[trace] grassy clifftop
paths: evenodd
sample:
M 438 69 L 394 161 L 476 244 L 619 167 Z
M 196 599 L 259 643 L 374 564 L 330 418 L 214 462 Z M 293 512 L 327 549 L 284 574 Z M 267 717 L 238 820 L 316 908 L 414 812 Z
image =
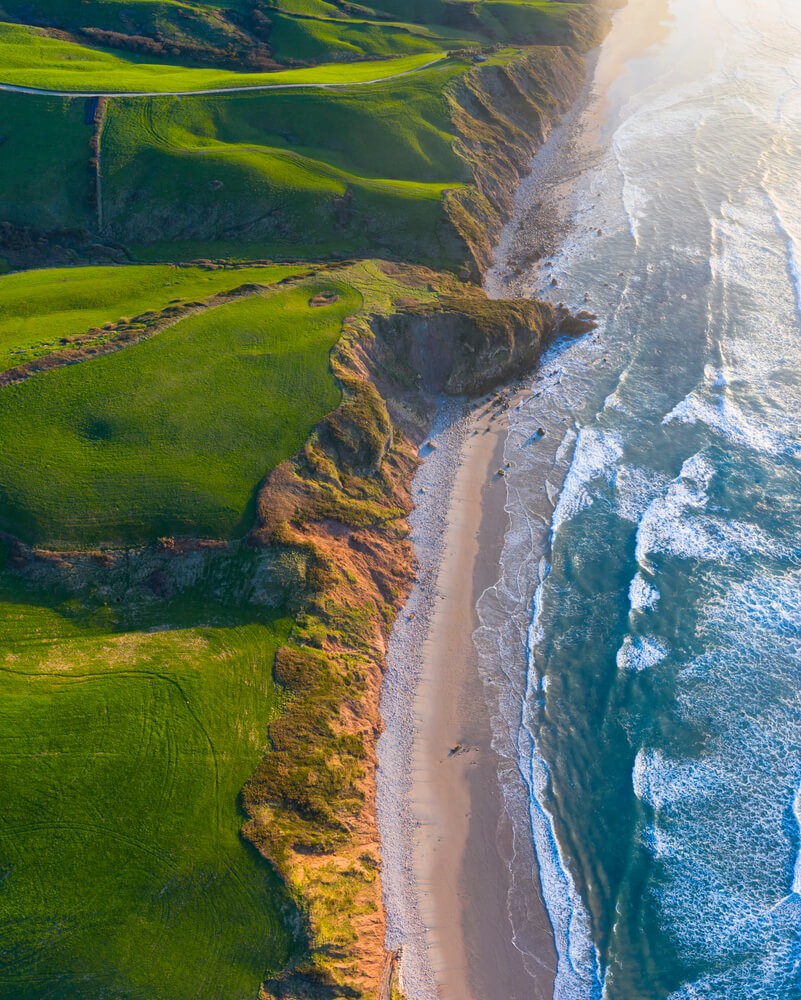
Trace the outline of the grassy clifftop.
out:
M 581 63 L 563 48 L 544 46 L 521 50 L 499 50 L 481 64 L 455 58 L 383 83 L 334 91 L 319 89 L 204 97 L 116 98 L 105 102 L 101 124 L 94 130 L 81 122 L 79 102 L 0 93 L 0 104 L 12 109 L 0 155 L 0 172 L 10 174 L 6 197 L 0 200 L 9 224 L 5 256 L 13 263 L 35 260 L 93 260 L 124 255 L 146 261 L 273 258 L 299 260 L 378 256 L 474 273 L 484 263 L 519 177 L 546 129 L 576 94 L 582 81 Z M 72 195 L 68 211 L 63 211 L 65 178 Z M 14 163 L 30 163 L 33 173 L 14 171 Z M 55 146 L 66 133 L 71 142 Z M 38 143 L 43 133 L 54 142 Z
M 137 544 L 163 535 L 223 536 L 246 531 L 252 516 L 255 488 L 264 472 L 299 449 L 316 423 L 337 404 L 340 395 L 329 369 L 328 354 L 339 335 L 343 317 L 357 310 L 360 300 L 352 288 L 335 281 L 309 278 L 290 287 L 261 291 L 201 310 L 154 335 L 122 349 L 26 379 L 0 392 L 0 468 L 5 490 L 0 506 L 0 528 L 30 542 L 65 548 L 104 544 Z M 331 304 L 309 305 L 317 296 L 331 296 Z
M 274 258 L 299 260 L 378 256 L 476 273 L 498 228 L 496 201 L 508 195 L 541 133 L 574 96 L 583 71 L 570 61 L 571 46 L 582 52 L 599 38 L 605 21 L 594 4 L 539 0 L 432 3 L 390 2 L 389 8 L 310 2 L 241 3 L 232 5 L 111 0 L 81 4 L 3 1 L 0 14 L 52 27 L 0 22 L 0 83 L 93 94 L 135 91 L 165 93 L 164 97 L 94 100 L 0 93 L 3 132 L 0 147 L 0 253 L 13 267 L 72 262 Z M 343 40 L 351 30 L 402 31 L 415 40 L 414 52 L 387 35 L 381 53 L 321 51 L 300 68 L 305 42 L 294 36 L 284 43 L 295 56 L 254 75 L 241 60 L 223 69 L 219 58 L 207 66 L 170 48 L 168 23 L 179 25 L 182 43 L 201 38 L 199 21 L 259 38 L 284 22 Z M 113 24 L 120 30 L 164 45 L 164 52 L 101 44 L 88 27 Z M 505 161 L 516 148 L 519 162 L 490 189 L 481 172 L 505 143 Z M 169 96 L 169 92 L 236 86 L 290 87 L 227 95 Z
M 14 872 L 0 891 L 0 911 L 18 919 L 13 967 L 0 975 L 0 996 L 36 996 L 44 983 L 74 996 L 178 997 L 187 982 L 194 997 L 250 997 L 264 979 L 264 996 L 375 997 L 384 961 L 379 852 L 374 812 L 376 718 L 387 630 L 411 583 L 412 563 L 406 521 L 415 447 L 391 421 L 376 378 L 424 423 L 437 391 L 464 392 L 502 382 L 530 365 L 554 330 L 554 314 L 534 303 L 489 303 L 480 291 L 429 270 L 372 262 L 325 268 L 269 286 L 267 303 L 286 295 L 324 314 L 342 304 L 329 371 L 338 392 L 310 434 L 312 390 L 291 393 L 307 406 L 293 415 L 269 397 L 260 416 L 267 441 L 273 426 L 305 435 L 303 448 L 260 457 L 247 482 L 256 499 L 245 539 L 223 532 L 202 542 L 194 531 L 129 547 L 97 545 L 107 535 L 129 531 L 130 505 L 137 496 L 148 512 L 143 524 L 163 515 L 165 500 L 109 483 L 105 467 L 83 463 L 84 496 L 40 521 L 53 526 L 73 510 L 74 551 L 29 546 L 7 533 L 0 549 L 0 596 L 4 602 L 0 634 L 0 736 L 14 757 L 7 794 L 8 836 L 0 839 L 0 868 Z M 90 356 L 0 390 L 0 405 L 13 389 L 39 386 L 20 419 L 32 463 L 44 475 L 26 495 L 60 503 L 81 462 L 49 457 L 48 427 L 64 434 L 78 406 L 98 405 L 98 396 L 63 393 L 60 379 L 67 373 L 103 384 L 110 359 L 134 361 L 141 346 L 167 343 L 184 320 L 105 357 Z M 197 427 L 174 440 L 186 449 L 214 423 L 216 399 L 201 388 L 196 397 L 210 412 L 189 408 L 185 394 L 172 390 L 143 407 L 134 380 L 129 390 L 110 382 L 101 406 L 113 401 L 133 440 L 191 414 Z M 218 480 L 214 463 L 246 445 L 236 421 L 257 410 L 259 391 L 241 387 L 225 399 L 234 433 L 214 443 L 202 487 L 173 467 L 174 502 L 189 513 Z M 234 356 L 251 353 L 283 319 L 277 313 L 252 316 L 254 337 L 243 340 L 242 319 L 224 322 Z M 146 447 L 127 451 L 128 484 L 152 476 L 158 452 Z M 187 376 L 185 356 L 166 349 L 156 367 L 164 383 L 177 388 Z M 138 274 L 156 282 L 150 268 L 98 275 L 128 296 Z M 52 292 L 53 273 L 7 276 L 0 283 L 26 281 Z M 244 820 L 243 835 L 281 875 L 280 884 L 235 835 Z M 47 807 L 37 811 L 35 836 L 27 836 L 32 794 Z M 195 326 L 198 338 L 213 354 L 231 355 Z M 326 356 L 332 345 L 323 324 L 316 339 Z M 241 303 L 259 304 L 265 294 L 255 285 Z M 47 872 L 55 851 L 64 866 L 57 879 Z M 440 352 L 435 382 L 425 359 Z M 201 280 L 194 268 L 183 281 Z
M 581 85 L 581 52 L 598 38 L 604 21 L 593 4 L 552 0 L 384 0 L 371 5 L 325 0 L 0 0 L 0 83 L 62 90 L 62 97 L 0 91 L 0 273 L 0 317 L 0 734 L 7 776 L 0 847 L 0 918 L 12 932 L 0 950 L 0 998 L 65 997 L 176 1000 L 180 997 L 389 1000 L 374 793 L 379 690 L 388 633 L 413 577 L 407 522 L 416 443 L 428 424 L 438 392 L 477 394 L 531 368 L 563 317 L 536 303 L 489 302 L 476 284 L 531 154 Z M 283 89 L 187 97 L 186 90 L 246 83 Z M 158 91 L 155 97 L 100 97 L 131 89 Z
M 256 87 L 274 87 L 319 84 L 324 86 L 358 84 L 388 76 L 412 71 L 437 56 L 429 50 L 422 54 L 401 56 L 381 61 L 328 63 L 307 69 L 290 69 L 259 73 L 238 72 L 207 68 L 191 68 L 179 64 L 151 62 L 138 55 L 119 54 L 49 35 L 41 29 L 0 22 L 0 59 L 2 82 L 14 86 L 45 90 L 94 94 L 135 92 L 176 93 Z

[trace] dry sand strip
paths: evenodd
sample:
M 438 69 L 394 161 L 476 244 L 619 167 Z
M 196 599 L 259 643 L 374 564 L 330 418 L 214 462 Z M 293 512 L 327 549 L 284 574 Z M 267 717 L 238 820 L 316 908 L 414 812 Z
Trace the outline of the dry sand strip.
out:
M 476 602 L 483 591 L 497 582 L 500 556 L 508 520 L 505 510 L 506 486 L 499 473 L 506 436 L 505 418 L 477 417 L 474 429 L 465 439 L 450 506 L 444 554 L 437 584 L 438 596 L 423 654 L 423 672 L 416 702 L 417 733 L 415 742 L 413 808 L 421 823 L 417 830 L 415 862 L 419 886 L 428 891 L 422 898 L 421 913 L 429 931 L 429 946 L 442 1000 L 532 1000 L 553 995 L 553 979 L 546 970 L 541 983 L 533 982 L 512 942 L 512 930 L 507 913 L 509 873 L 499 841 L 505 830 L 502 795 L 472 633 L 478 625 Z M 550 924 L 542 912 L 542 957 L 555 959 Z

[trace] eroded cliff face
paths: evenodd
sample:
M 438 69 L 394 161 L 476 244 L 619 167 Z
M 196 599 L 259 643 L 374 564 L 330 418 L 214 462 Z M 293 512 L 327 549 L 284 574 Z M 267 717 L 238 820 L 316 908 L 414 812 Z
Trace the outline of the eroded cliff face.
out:
M 512 210 L 514 195 L 524 177 L 528 175 L 533 158 L 545 141 L 551 129 L 579 96 L 585 81 L 585 60 L 573 49 L 551 46 L 538 46 L 524 50 L 519 57 L 504 65 L 479 65 L 458 80 L 447 92 L 457 136 L 456 149 L 468 164 L 474 179 L 474 185 L 450 192 L 445 197 L 445 209 L 470 252 L 474 278 L 491 264 L 493 249 Z
M 489 300 L 481 293 L 472 296 L 466 289 L 463 294 L 446 298 L 435 304 L 400 310 L 387 317 L 376 317 L 373 324 L 376 338 L 373 354 L 379 371 L 387 373 L 398 382 L 408 383 L 412 380 L 417 389 L 425 394 L 439 394 L 477 396 L 532 369 L 557 327 L 556 313 L 550 305 L 532 301 L 496 302 Z
M 419 302 L 349 325 L 331 361 L 344 392 L 341 406 L 320 424 L 302 452 L 269 475 L 260 493 L 254 540 L 306 552 L 313 565 L 313 583 L 293 641 L 277 654 L 276 677 L 290 694 L 285 711 L 271 728 L 269 753 L 242 796 L 249 818 L 244 832 L 292 886 L 305 919 L 309 949 L 297 965 L 263 987 L 263 997 L 297 1000 L 308 997 L 389 997 L 393 956 L 384 953 L 385 926 L 380 883 L 380 846 L 375 811 L 376 745 L 380 730 L 379 699 L 390 629 L 413 584 L 414 558 L 406 519 L 412 505 L 409 491 L 419 443 L 430 427 L 438 393 L 469 394 L 487 391 L 532 368 L 559 325 L 552 309 L 539 303 L 491 302 L 475 286 L 455 295 L 456 282 L 442 276 L 443 290 L 435 302 Z
M 224 606 L 281 609 L 292 615 L 294 629 L 273 663 L 275 679 L 283 691 L 282 712 L 269 726 L 265 756 L 241 795 L 247 818 L 242 833 L 280 873 L 294 901 L 299 943 L 296 960 L 277 978 L 262 985 L 262 998 L 388 998 L 392 958 L 386 954 L 380 875 L 380 848 L 375 809 L 376 745 L 380 730 L 379 698 L 390 629 L 413 584 L 414 560 L 407 521 L 418 446 L 428 432 L 438 393 L 469 394 L 484 392 L 533 367 L 560 324 L 551 307 L 531 302 L 489 302 L 481 289 L 421 268 L 374 262 L 373 281 L 391 283 L 395 301 L 347 319 L 330 361 L 343 395 L 340 404 L 319 423 L 301 451 L 268 474 L 258 493 L 256 522 L 246 538 L 238 540 L 163 539 L 142 548 L 69 553 L 34 550 L 7 536 L 0 547 L 6 566 L 34 588 L 55 589 L 88 607 L 126 602 L 157 608 L 184 592 L 199 590 Z

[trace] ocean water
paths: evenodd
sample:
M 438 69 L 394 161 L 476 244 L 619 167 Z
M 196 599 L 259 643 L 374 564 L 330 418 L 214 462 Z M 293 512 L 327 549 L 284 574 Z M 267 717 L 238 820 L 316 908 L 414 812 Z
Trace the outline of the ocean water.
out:
M 564 248 L 545 267 L 517 267 L 516 290 L 542 291 L 575 307 L 586 299 L 602 321 L 597 333 L 553 351 L 512 421 L 507 448 L 510 528 L 503 554 L 503 579 L 481 600 L 479 642 L 510 808 L 516 817 L 515 882 L 509 908 L 519 948 L 535 962 L 527 930 L 527 900 L 540 887 L 552 923 L 558 956 L 555 996 L 561 1000 L 790 1000 L 801 997 L 801 1 L 792 0 L 631 0 L 614 31 L 638 14 L 663 26 L 654 44 L 632 57 L 609 91 L 599 150 L 584 166 L 571 189 L 573 228 Z M 526 248 L 525 225 L 512 240 L 507 265 Z

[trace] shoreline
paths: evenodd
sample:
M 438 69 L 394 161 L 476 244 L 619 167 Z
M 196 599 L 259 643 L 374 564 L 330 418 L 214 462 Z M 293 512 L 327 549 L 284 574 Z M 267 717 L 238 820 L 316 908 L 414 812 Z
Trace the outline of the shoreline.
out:
M 536 989 L 513 942 L 508 914 L 510 871 L 503 845 L 509 846 L 510 831 L 498 776 L 499 768 L 473 634 L 480 625 L 477 607 L 480 596 L 494 584 L 508 526 L 506 481 L 499 475 L 508 431 L 506 417 L 491 406 L 482 405 L 468 420 L 468 434 L 462 445 L 448 513 L 448 528 L 437 578 L 437 598 L 423 649 L 423 671 L 415 701 L 416 738 L 413 758 L 411 808 L 417 819 L 414 858 L 421 899 L 421 915 L 428 930 L 429 953 L 443 1000 L 485 997 L 497 1000 L 529 1000 L 552 995 L 555 958 L 549 921 L 543 906 L 538 914 L 538 954 L 550 956 Z
M 507 433 L 507 419 L 489 397 L 470 410 L 465 403 L 445 403 L 429 440 L 434 446 L 414 480 L 415 511 L 410 519 L 419 566 L 416 586 L 393 631 L 382 702 L 385 731 L 379 745 L 380 772 L 378 807 L 383 840 L 385 905 L 388 913 L 388 949 L 401 950 L 400 981 L 405 994 L 418 1000 L 465 1000 L 470 997 L 504 1000 L 544 1000 L 552 994 L 556 958 L 551 927 L 543 904 L 534 915 L 543 964 L 537 989 L 513 941 L 508 912 L 511 873 L 508 861 L 512 832 L 505 808 L 473 632 L 480 626 L 477 604 L 482 594 L 496 582 L 498 564 L 508 524 L 505 480 L 499 475 Z M 509 402 L 516 400 L 519 389 L 501 391 Z M 467 871 L 467 858 L 481 859 Z
M 476 401 L 453 400 L 443 403 L 420 455 L 424 459 L 411 486 L 414 509 L 409 519 L 418 572 L 410 597 L 397 618 L 390 637 L 380 708 L 385 730 L 378 744 L 379 773 L 377 803 L 383 858 L 382 878 L 389 954 L 399 954 L 399 983 L 404 995 L 414 1000 L 552 1000 L 558 956 L 553 928 L 542 896 L 533 842 L 524 843 L 509 809 L 508 762 L 495 730 L 498 694 L 474 638 L 485 626 L 479 606 L 499 582 L 501 557 L 511 520 L 507 508 L 507 480 L 496 473 L 502 466 L 510 429 L 506 413 L 490 405 L 498 393 L 512 408 L 530 390 L 537 368 L 525 380 Z M 514 276 L 501 262 L 512 248 L 512 235 L 526 214 L 533 186 L 564 144 L 572 141 L 594 99 L 593 85 L 601 48 L 586 57 L 586 79 L 575 102 L 550 131 L 515 195 L 513 215 L 503 229 L 484 282 L 489 298 L 518 297 Z M 538 255 L 542 260 L 570 235 L 567 214 L 563 203 L 545 205 L 548 244 Z M 518 947 L 510 907 L 520 908 L 512 867 L 523 862 L 533 875 L 525 900 L 525 940 Z M 556 450 L 549 440 L 543 453 Z M 542 509 L 553 510 L 549 496 Z
M 386 727 L 379 746 L 379 819 L 384 857 L 384 899 L 388 920 L 387 948 L 401 950 L 400 983 L 405 995 L 416 1000 L 551 1000 L 556 977 L 557 939 L 545 906 L 533 832 L 528 829 L 528 804 L 516 769 L 515 741 L 503 720 L 502 702 L 525 691 L 503 692 L 497 671 L 518 670 L 524 683 L 527 615 L 504 626 L 516 635 L 514 663 L 495 664 L 499 654 L 486 622 L 505 620 L 508 609 L 496 604 L 495 588 L 503 584 L 502 554 L 511 525 L 510 480 L 495 471 L 515 456 L 505 413 L 488 422 L 485 399 L 467 416 L 465 402 L 458 417 L 452 403 L 429 439 L 438 443 L 416 474 L 413 490 L 412 539 L 419 564 L 417 583 L 391 634 L 380 710 Z M 630 33 L 613 32 L 586 58 L 586 78 L 579 97 L 546 137 L 514 197 L 514 212 L 502 232 L 483 282 L 489 297 L 529 297 L 547 274 L 548 262 L 573 237 L 573 185 L 600 153 L 611 87 L 625 71 L 628 58 L 659 40 L 661 25 L 648 19 L 647 8 L 631 3 L 616 15 Z M 533 597 L 548 547 L 548 527 L 569 462 L 563 410 L 546 415 L 538 404 L 530 410 L 549 434 L 538 454 L 538 484 L 531 486 L 542 537 L 534 538 L 517 586 Z M 500 390 L 508 398 L 521 399 L 519 388 Z M 514 878 L 525 867 L 524 887 Z
M 508 762 L 495 730 L 498 694 L 474 637 L 484 626 L 479 605 L 500 581 L 502 553 L 511 522 L 507 507 L 507 479 L 500 475 L 510 428 L 506 412 L 529 391 L 539 365 L 524 380 L 474 401 L 452 400 L 442 404 L 420 455 L 424 460 L 412 483 L 411 537 L 418 566 L 415 584 L 391 631 L 380 709 L 384 730 L 378 745 L 377 811 L 382 844 L 382 888 L 387 921 L 387 952 L 399 955 L 397 980 L 408 1000 L 552 1000 L 556 976 L 557 944 L 542 894 L 533 842 L 523 843 L 509 807 Z M 593 100 L 593 81 L 601 49 L 586 56 L 586 78 L 577 99 L 549 131 L 515 194 L 513 214 L 502 231 L 483 284 L 490 298 L 519 297 L 514 275 L 499 262 L 512 250 L 512 235 L 525 216 L 533 187 L 563 144 L 572 140 Z M 526 941 L 518 947 L 510 908 L 516 906 L 513 866 L 522 860 L 533 876 L 525 901 Z M 570 232 L 563 204 L 547 204 L 539 212 L 547 222 L 548 243 L 537 256 L 553 253 Z M 509 405 L 502 410 L 491 405 L 499 394 Z

